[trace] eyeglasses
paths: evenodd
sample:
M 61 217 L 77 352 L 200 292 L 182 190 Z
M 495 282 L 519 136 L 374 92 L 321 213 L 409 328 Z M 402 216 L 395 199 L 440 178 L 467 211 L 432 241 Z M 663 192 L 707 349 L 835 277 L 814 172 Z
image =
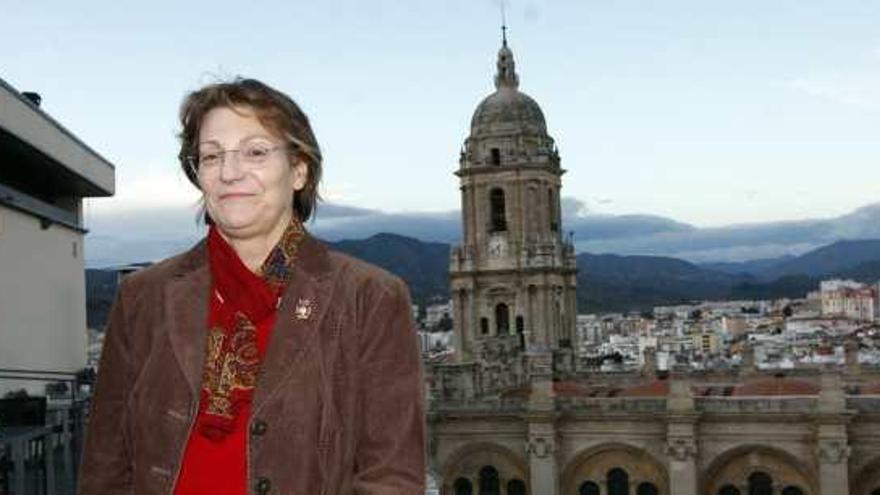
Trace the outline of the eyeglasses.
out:
M 264 143 L 245 143 L 241 148 L 225 150 L 220 149 L 201 152 L 197 155 L 186 156 L 186 161 L 194 174 L 209 174 L 218 172 L 225 162 L 227 153 L 237 153 L 240 166 L 247 171 L 259 169 L 265 166 L 271 154 L 277 150 L 290 148 L 287 144 L 271 146 Z

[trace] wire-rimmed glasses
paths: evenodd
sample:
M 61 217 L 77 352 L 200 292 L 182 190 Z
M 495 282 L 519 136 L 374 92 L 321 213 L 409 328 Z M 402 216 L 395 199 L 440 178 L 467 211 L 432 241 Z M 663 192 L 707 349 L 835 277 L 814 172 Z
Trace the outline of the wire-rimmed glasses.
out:
M 246 142 L 240 148 L 227 150 L 219 149 L 212 149 L 201 151 L 196 155 L 191 155 L 186 157 L 187 164 L 195 175 L 208 175 L 217 173 L 225 162 L 227 153 L 238 153 L 238 163 L 246 172 L 264 167 L 272 153 L 280 149 L 289 149 L 289 144 L 272 145 L 259 141 L 257 142 Z

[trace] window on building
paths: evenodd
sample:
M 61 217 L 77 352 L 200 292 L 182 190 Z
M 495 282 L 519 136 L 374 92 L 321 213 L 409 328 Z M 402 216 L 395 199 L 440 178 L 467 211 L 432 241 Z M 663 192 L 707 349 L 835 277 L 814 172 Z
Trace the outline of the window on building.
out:
M 500 484 L 498 471 L 492 466 L 485 466 L 479 470 L 479 495 L 500 495 Z
M 506 225 L 505 200 L 505 195 L 503 190 L 499 188 L 495 188 L 490 191 L 490 232 L 502 232 L 507 230 Z
M 804 495 L 804 492 L 799 487 L 793 486 L 788 486 L 782 490 L 781 495 Z
M 749 476 L 748 481 L 749 490 L 747 495 L 773 495 L 772 484 L 772 478 L 767 474 L 763 472 L 755 472 Z
M 559 227 L 557 219 L 557 212 L 555 196 L 553 189 L 548 189 L 548 206 L 547 210 L 549 215 L 550 223 L 550 230 L 553 232 L 557 232 Z
M 498 303 L 495 308 L 496 334 L 499 335 L 505 335 L 509 334 L 509 310 L 507 305 L 503 303 Z
M 614 468 L 608 472 L 607 477 L 608 495 L 629 495 L 629 480 L 627 472 L 620 468 Z
M 578 495 L 600 495 L 600 490 L 598 484 L 594 482 L 590 481 L 586 481 L 581 484 L 578 491 Z
M 524 320 L 523 316 L 519 315 L 516 318 L 516 332 L 519 338 L 519 344 L 520 350 L 524 350 L 525 348 L 524 324 Z
M 491 154 L 490 163 L 494 166 L 500 166 L 501 162 L 501 158 L 500 151 L 498 148 L 492 148 L 491 150 Z
M 740 490 L 735 487 L 731 485 L 725 485 L 719 490 L 718 495 L 741 495 L 741 494 Z
M 527 495 L 526 487 L 525 483 L 521 480 L 517 479 L 513 479 L 507 483 L 507 495 Z
M 637 495 L 658 495 L 659 493 L 657 487 L 651 483 L 645 482 L 638 485 L 637 491 Z
M 473 489 L 471 481 L 465 478 L 459 478 L 454 482 L 453 487 L 454 495 L 473 495 Z
M 480 320 L 480 324 L 481 334 L 486 336 L 489 332 L 489 323 L 487 318 L 483 316 Z

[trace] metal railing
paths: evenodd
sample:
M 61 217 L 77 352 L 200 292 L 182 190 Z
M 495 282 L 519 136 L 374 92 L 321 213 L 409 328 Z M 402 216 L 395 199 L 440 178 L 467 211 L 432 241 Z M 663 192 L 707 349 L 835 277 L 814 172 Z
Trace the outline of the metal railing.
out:
M 65 383 L 66 387 L 55 387 L 53 392 L 46 399 L 26 397 L 21 400 L 45 400 L 45 412 L 39 424 L 0 424 L 0 495 L 74 495 L 76 488 L 76 474 L 78 470 L 90 398 L 80 392 L 80 386 L 85 383 L 83 374 L 53 371 L 0 369 L 0 380 L 36 382 L 51 384 Z

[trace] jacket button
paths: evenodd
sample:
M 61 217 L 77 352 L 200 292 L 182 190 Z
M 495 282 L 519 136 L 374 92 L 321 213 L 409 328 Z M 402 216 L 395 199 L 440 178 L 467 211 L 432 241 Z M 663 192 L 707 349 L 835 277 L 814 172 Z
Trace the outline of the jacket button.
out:
M 258 419 L 254 420 L 251 426 L 251 434 L 255 436 L 261 436 L 265 434 L 268 427 L 267 423 L 262 420 Z
M 265 477 L 260 477 L 257 482 L 256 487 L 257 493 L 262 495 L 268 493 L 271 487 L 271 483 L 269 479 Z

